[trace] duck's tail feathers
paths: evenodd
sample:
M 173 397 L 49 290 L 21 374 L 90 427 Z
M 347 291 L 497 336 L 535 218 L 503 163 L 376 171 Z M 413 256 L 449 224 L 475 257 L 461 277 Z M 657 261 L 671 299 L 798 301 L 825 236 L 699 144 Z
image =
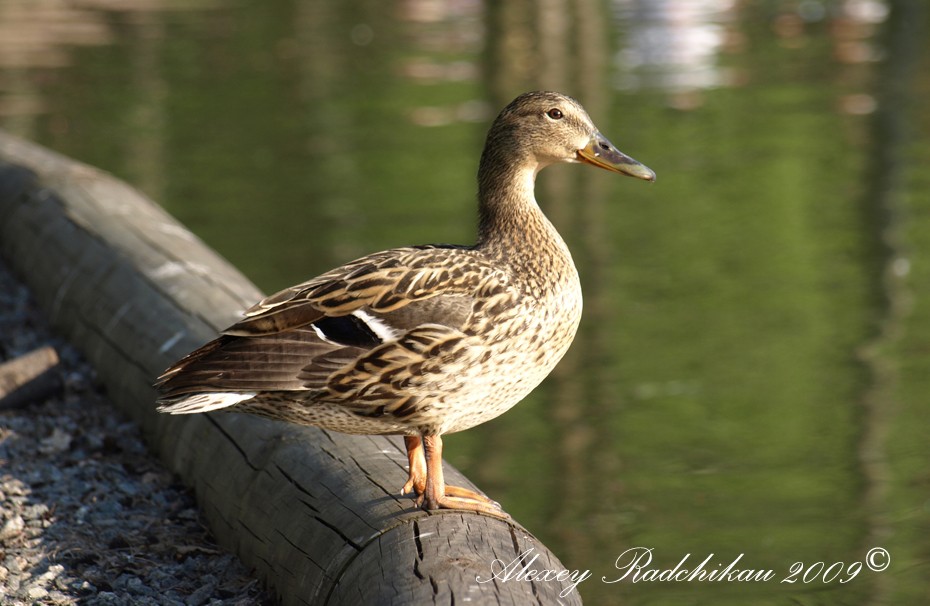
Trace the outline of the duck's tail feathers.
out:
M 209 392 L 203 393 L 187 394 L 179 397 L 158 400 L 157 412 L 171 414 L 189 414 L 207 412 L 231 407 L 257 396 L 254 392 Z

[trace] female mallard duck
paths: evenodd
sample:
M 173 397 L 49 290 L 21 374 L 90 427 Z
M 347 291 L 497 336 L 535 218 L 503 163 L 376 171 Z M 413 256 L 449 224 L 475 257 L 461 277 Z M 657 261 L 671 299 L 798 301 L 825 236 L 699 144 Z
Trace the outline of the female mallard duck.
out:
M 245 313 L 245 318 L 171 367 L 158 379 L 160 411 L 173 414 L 199 413 L 223 408 L 353 434 L 399 434 L 405 436 L 410 472 L 402 493 L 416 492 L 418 504 L 428 509 L 453 508 L 505 516 L 497 503 L 472 491 L 443 483 L 441 435 L 464 430 L 494 418 L 513 407 L 543 380 L 567 351 L 580 320 L 582 305 L 581 285 L 568 248 L 533 198 L 535 177 L 543 167 L 558 162 L 582 162 L 652 182 L 655 173 L 619 151 L 597 130 L 585 110 L 572 98 L 553 92 L 532 92 L 519 96 L 500 113 L 489 132 L 478 170 L 479 230 L 475 246 L 431 245 L 399 248 L 368 255 L 264 299 Z

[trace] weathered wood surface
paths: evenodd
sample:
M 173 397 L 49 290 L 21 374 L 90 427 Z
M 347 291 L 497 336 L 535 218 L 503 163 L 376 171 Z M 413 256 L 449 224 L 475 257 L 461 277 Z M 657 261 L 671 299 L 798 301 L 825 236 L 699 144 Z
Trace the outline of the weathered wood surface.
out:
M 411 499 L 395 495 L 407 476 L 403 445 L 398 439 L 350 436 L 287 425 L 245 415 L 215 414 L 174 417 L 155 413 L 152 380 L 171 362 L 207 340 L 262 295 L 248 280 L 150 200 L 110 175 L 0 132 L 0 253 L 28 285 L 57 328 L 83 350 L 97 370 L 113 402 L 141 424 L 154 450 L 192 487 L 220 543 L 235 552 L 275 589 L 284 604 L 416 604 L 439 603 L 550 604 L 581 603 L 576 590 L 561 598 L 564 583 L 517 581 L 478 583 L 476 577 L 490 577 L 494 560 L 510 562 L 528 549 L 538 556 L 532 569 L 563 569 L 556 557 L 518 524 L 464 512 L 427 513 L 413 508 Z M 450 467 L 446 478 L 453 483 L 471 487 L 467 479 Z

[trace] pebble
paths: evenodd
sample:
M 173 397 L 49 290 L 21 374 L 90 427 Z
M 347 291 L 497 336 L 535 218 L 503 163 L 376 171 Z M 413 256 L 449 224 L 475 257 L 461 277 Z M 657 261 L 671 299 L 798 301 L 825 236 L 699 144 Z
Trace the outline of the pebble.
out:
M 24 519 L 20 515 L 16 515 L 5 522 L 0 530 L 0 541 L 4 542 L 21 534 L 25 527 Z
M 0 260 L 0 364 L 48 344 L 55 348 L 61 361 L 55 372 L 61 372 L 61 393 L 19 408 L 0 410 L 0 603 L 4 606 L 199 606 L 206 605 L 269 606 L 276 602 L 235 556 L 221 550 L 213 541 L 191 493 L 147 451 L 139 429 L 108 402 L 98 386 L 92 369 L 72 346 L 52 336 L 25 288 L 14 280 Z

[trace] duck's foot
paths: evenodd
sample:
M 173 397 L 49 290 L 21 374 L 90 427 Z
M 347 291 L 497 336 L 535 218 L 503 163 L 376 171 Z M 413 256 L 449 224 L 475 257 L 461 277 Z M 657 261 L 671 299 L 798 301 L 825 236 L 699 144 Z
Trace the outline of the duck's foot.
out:
M 409 477 L 402 490 L 402 494 L 416 493 L 416 504 L 426 510 L 451 509 L 475 511 L 506 519 L 510 517 L 497 502 L 473 490 L 445 484 L 442 466 L 442 442 L 439 436 L 412 437 L 407 435 L 404 442 L 407 448 L 409 467 Z
M 451 509 L 475 511 L 506 519 L 511 518 L 501 507 L 499 503 L 477 492 L 457 486 L 445 485 L 443 494 L 435 495 L 431 498 L 425 493 L 417 497 L 416 501 L 417 505 L 427 510 L 444 509 Z

